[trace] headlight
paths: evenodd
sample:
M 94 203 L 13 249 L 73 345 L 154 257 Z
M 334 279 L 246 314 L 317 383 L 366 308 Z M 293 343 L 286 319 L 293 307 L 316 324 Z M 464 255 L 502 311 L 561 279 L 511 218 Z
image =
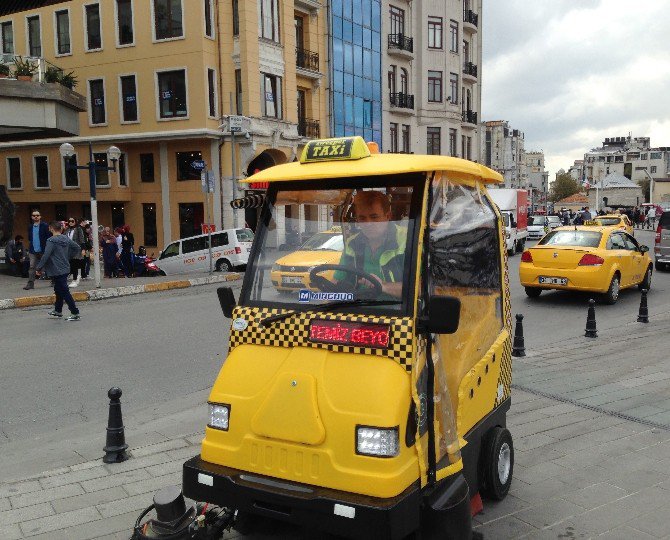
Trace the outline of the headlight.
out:
M 230 405 L 224 404 L 209 403 L 209 421 L 208 426 L 213 428 L 227 431 L 229 427 Z
M 280 270 L 280 265 L 275 263 L 275 264 L 272 265 L 271 272 L 279 272 Z
M 393 428 L 379 428 L 363 426 L 357 426 L 356 431 L 356 448 L 358 454 L 380 457 L 396 457 L 399 453 L 399 432 L 397 427 Z

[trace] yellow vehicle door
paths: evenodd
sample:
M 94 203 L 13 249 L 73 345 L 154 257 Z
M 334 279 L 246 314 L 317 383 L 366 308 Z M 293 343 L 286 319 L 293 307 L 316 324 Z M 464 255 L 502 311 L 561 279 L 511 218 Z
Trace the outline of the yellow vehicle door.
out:
M 632 280 L 632 270 L 630 252 L 627 248 L 623 235 L 625 233 L 618 232 L 612 232 L 607 244 L 608 254 L 614 265 L 618 267 L 621 274 L 620 284 L 622 288 L 629 286 Z
M 639 283 L 643 280 L 646 270 L 644 254 L 640 252 L 638 243 L 633 237 L 626 233 L 622 233 L 627 250 L 629 254 L 631 273 L 631 285 Z

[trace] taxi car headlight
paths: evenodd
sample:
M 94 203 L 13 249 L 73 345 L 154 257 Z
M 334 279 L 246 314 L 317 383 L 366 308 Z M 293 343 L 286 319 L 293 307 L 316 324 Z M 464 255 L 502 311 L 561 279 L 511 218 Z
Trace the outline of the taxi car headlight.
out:
M 398 427 L 392 428 L 381 428 L 365 426 L 356 426 L 356 450 L 357 454 L 379 457 L 396 457 L 399 453 L 399 434 Z
M 279 272 L 281 267 L 280 266 L 279 264 L 275 263 L 274 263 L 271 268 L 271 272 Z
M 208 403 L 209 409 L 209 419 L 208 426 L 215 429 L 218 429 L 227 431 L 229 427 L 230 409 L 230 404 Z

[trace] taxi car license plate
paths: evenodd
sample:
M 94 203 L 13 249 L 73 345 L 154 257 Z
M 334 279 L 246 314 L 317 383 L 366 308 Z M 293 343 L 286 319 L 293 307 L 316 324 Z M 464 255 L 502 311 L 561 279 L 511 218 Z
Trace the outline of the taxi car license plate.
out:
M 282 284 L 302 284 L 302 278 L 297 276 L 283 276 L 282 279 Z
M 567 285 L 568 280 L 566 279 L 568 278 L 554 277 L 548 277 L 540 276 L 539 279 L 539 283 L 542 284 L 565 285 Z

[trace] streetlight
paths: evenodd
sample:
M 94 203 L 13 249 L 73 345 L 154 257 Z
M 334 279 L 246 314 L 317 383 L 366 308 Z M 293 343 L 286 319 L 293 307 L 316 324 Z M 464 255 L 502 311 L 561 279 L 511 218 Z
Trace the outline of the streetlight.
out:
M 649 202 L 653 204 L 653 193 L 654 179 L 649 172 L 645 169 L 643 169 L 644 173 L 648 176 L 650 180 L 649 197 Z
M 63 143 L 58 150 L 63 158 L 68 158 L 65 165 L 66 170 L 87 170 L 89 174 L 92 224 L 94 259 L 94 270 L 95 284 L 96 288 L 100 288 L 99 234 L 98 227 L 97 205 L 96 194 L 96 171 L 109 171 L 116 172 L 116 164 L 121 156 L 121 152 L 119 148 L 115 146 L 110 146 L 106 152 L 108 158 L 112 163 L 112 167 L 96 165 L 93 154 L 92 144 L 89 141 L 89 162 L 85 165 L 73 165 L 68 161 L 75 153 L 73 145 L 69 143 Z

